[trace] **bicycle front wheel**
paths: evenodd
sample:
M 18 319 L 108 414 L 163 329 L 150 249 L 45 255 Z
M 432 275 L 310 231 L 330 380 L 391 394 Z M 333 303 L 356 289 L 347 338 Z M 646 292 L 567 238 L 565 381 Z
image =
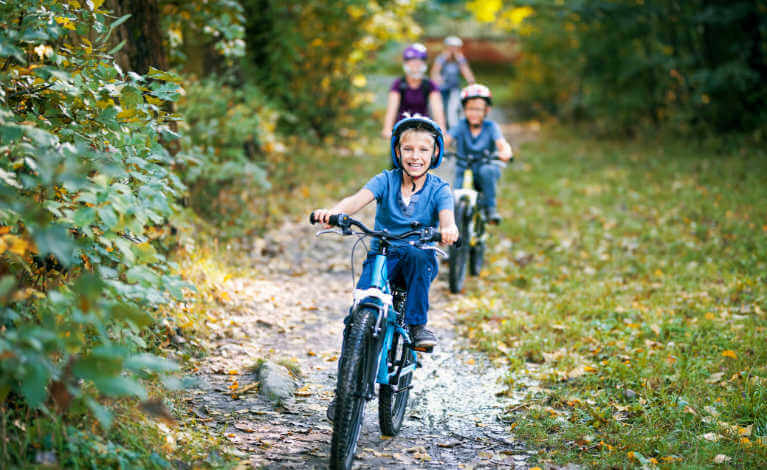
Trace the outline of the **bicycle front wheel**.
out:
M 375 361 L 371 361 L 371 354 L 375 354 L 373 346 L 372 330 L 376 317 L 376 312 L 368 308 L 362 308 L 354 313 L 351 326 L 344 341 L 339 378 L 336 393 L 336 409 L 333 424 L 333 433 L 331 443 L 330 468 L 346 470 L 351 468 L 357 443 L 360 433 L 368 391 L 368 387 L 372 385 L 368 383 L 372 377 L 371 369 L 375 367 Z
M 381 433 L 387 436 L 394 436 L 400 431 L 409 397 L 409 390 L 413 375 L 413 370 L 400 375 L 398 382 L 392 385 L 381 385 L 379 389 L 379 422 Z M 414 364 L 413 351 L 406 347 L 404 339 L 400 334 L 395 331 L 388 357 L 388 373 L 392 374 Z
M 461 291 L 465 280 L 466 272 L 468 251 L 471 240 L 470 239 L 469 223 L 470 219 L 469 210 L 469 202 L 465 199 L 460 199 L 456 205 L 455 210 L 455 219 L 458 226 L 462 243 L 460 247 L 455 247 L 453 244 L 449 249 L 449 285 L 451 293 L 457 293 Z

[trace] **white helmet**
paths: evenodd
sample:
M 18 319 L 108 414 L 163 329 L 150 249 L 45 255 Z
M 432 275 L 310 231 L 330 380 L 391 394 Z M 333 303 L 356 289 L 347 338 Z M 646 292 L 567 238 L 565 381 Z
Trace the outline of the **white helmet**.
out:
M 447 47 L 448 46 L 462 47 L 463 43 L 461 39 L 459 37 L 455 36 L 449 36 L 445 38 L 444 43 Z

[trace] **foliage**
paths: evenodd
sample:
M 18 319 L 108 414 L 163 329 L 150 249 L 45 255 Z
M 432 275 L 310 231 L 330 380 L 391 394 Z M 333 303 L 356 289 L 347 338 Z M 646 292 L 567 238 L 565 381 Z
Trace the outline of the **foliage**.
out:
M 309 129 L 322 138 L 341 126 L 359 120 L 353 112 L 371 98 L 354 90 L 365 86 L 365 63 L 387 40 L 408 38 L 419 30 L 410 17 L 418 1 L 378 0 L 374 1 L 348 0 L 333 2 L 315 0 L 307 1 L 243 0 L 248 19 L 247 30 L 248 57 L 258 84 L 287 112 L 282 117 L 287 129 L 294 133 L 296 128 L 303 131 Z
M 759 2 L 707 2 L 703 1 L 675 2 L 665 0 L 556 2 L 529 0 L 504 8 L 497 2 L 468 2 L 479 19 L 495 22 L 504 29 L 516 32 L 525 52 L 519 68 L 518 94 L 542 104 L 544 108 L 564 116 L 593 118 L 601 128 L 610 131 L 632 131 L 643 125 L 667 124 L 684 131 L 711 128 L 722 131 L 755 131 L 762 136 L 767 120 L 762 104 L 767 100 L 767 92 L 762 85 L 767 75 L 767 9 Z
M 43 414 L 64 413 L 72 406 L 86 406 L 106 429 L 111 426 L 112 413 L 99 396 L 148 398 L 142 380 L 177 369 L 175 362 L 149 354 L 155 321 L 154 310 L 173 296 L 180 298 L 185 283 L 168 272 L 170 264 L 163 253 L 166 224 L 176 211 L 175 200 L 185 188 L 171 169 L 173 158 L 160 142 L 177 138 L 168 123 L 178 118 L 162 110 L 180 95 L 179 76 L 153 69 L 146 77 L 119 69 L 106 49 L 111 31 L 125 18 L 113 20 L 99 8 L 103 2 L 32 1 L 0 3 L 0 56 L 2 63 L 0 74 L 0 264 L 1 281 L 0 402 L 4 408 L 40 410 Z
M 179 102 L 179 110 L 184 119 L 178 124 L 182 135 L 181 150 L 177 156 L 179 175 L 188 186 L 193 210 L 207 220 L 216 221 L 227 226 L 234 225 L 240 229 L 254 226 L 253 215 L 248 209 L 248 204 L 263 196 L 269 187 L 265 174 L 266 154 L 284 150 L 284 146 L 275 134 L 277 112 L 269 105 L 256 87 L 247 83 L 234 88 L 218 77 L 209 77 L 187 86 L 185 95 Z M 230 234 L 236 232 L 230 227 Z
M 201 75 L 211 71 L 210 65 L 222 65 L 218 68 L 224 69 L 231 68 L 235 59 L 245 56 L 244 25 L 245 21 L 243 6 L 236 0 L 211 0 L 203 2 L 179 2 L 172 0 L 159 0 L 163 23 L 171 64 L 182 66 Z M 204 57 L 206 63 L 196 63 Z
M 501 227 L 502 234 L 493 246 L 482 278 L 459 304 L 464 332 L 508 369 L 509 392 L 524 399 L 511 416 L 514 434 L 548 450 L 546 457 L 558 462 L 574 461 L 606 468 L 674 463 L 692 468 L 710 467 L 718 454 L 749 468 L 763 467 L 767 457 L 767 380 L 765 331 L 767 327 L 767 213 L 762 202 L 767 196 L 762 177 L 767 170 L 764 149 L 743 147 L 721 153 L 711 141 L 699 146 L 667 139 L 648 143 L 600 142 L 559 131 L 523 147 L 524 155 L 535 155 L 506 174 L 500 208 L 511 215 Z

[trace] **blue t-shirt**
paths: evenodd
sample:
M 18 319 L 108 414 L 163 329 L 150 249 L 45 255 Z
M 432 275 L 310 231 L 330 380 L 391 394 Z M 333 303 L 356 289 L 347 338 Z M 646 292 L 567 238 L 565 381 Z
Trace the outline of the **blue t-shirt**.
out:
M 409 204 L 405 205 L 401 195 L 402 171 L 398 169 L 383 171 L 371 179 L 364 187 L 373 193 L 377 202 L 374 230 L 387 230 L 393 234 L 401 234 L 413 229 L 410 223 L 419 222 L 422 227 L 437 227 L 439 219 L 438 215 L 440 211 L 446 209 L 453 210 L 453 197 L 447 182 L 432 174 L 427 174 L 423 187 L 411 196 Z M 378 249 L 378 240 L 372 240 L 371 245 L 371 252 Z M 410 239 L 392 242 L 393 245 L 400 244 L 406 244 Z
M 449 130 L 450 136 L 455 140 L 457 153 L 462 156 L 476 155 L 481 154 L 486 151 L 492 153 L 496 150 L 495 141 L 502 138 L 501 132 L 497 124 L 493 121 L 484 119 L 480 132 L 477 136 L 472 136 L 468 122 L 465 118 L 460 120 L 458 124 Z

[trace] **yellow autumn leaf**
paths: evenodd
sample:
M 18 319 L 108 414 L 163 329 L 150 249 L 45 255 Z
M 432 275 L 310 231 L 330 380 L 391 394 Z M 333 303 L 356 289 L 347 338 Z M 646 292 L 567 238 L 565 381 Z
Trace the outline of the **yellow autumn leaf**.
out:
M 724 350 L 721 355 L 724 357 L 732 358 L 733 359 L 737 359 L 737 355 L 735 351 L 731 350 Z
M 356 74 L 352 79 L 352 84 L 356 87 L 361 88 L 365 86 L 367 82 L 366 79 L 365 75 L 361 74 Z
M 502 0 L 473 0 L 466 3 L 466 8 L 473 13 L 475 17 L 478 21 L 487 23 L 495 21 L 496 15 L 501 9 L 503 5 Z

